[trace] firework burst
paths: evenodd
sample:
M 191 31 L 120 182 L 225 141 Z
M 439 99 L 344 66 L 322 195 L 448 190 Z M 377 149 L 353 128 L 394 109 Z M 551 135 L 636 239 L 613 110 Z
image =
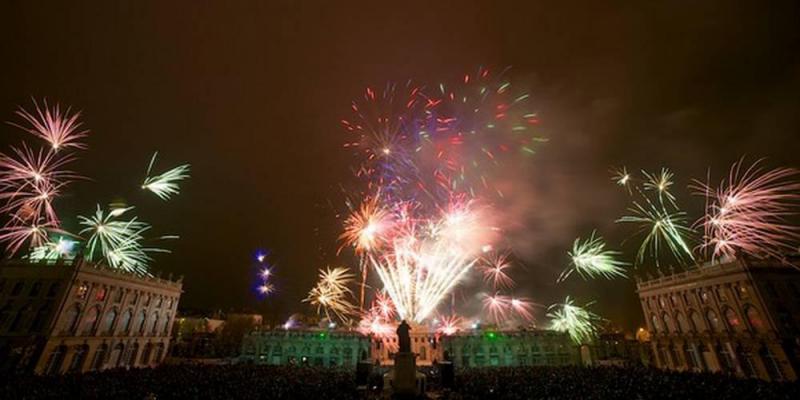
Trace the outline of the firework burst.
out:
M 348 288 L 348 284 L 352 282 L 354 277 L 347 268 L 339 267 L 333 269 L 329 268 L 320 271 L 318 284 L 309 292 L 308 296 L 304 301 L 317 307 L 317 314 L 323 312 L 329 320 L 332 320 L 332 315 L 344 322 L 349 320 L 351 315 L 353 315 L 356 309 L 349 299 L 352 295 L 352 291 Z
M 596 335 L 598 331 L 598 325 L 603 319 L 587 309 L 593 302 L 587 304 L 582 307 L 575 305 L 571 298 L 568 296 L 563 303 L 551 305 L 548 309 L 547 317 L 550 318 L 550 327 L 554 330 L 568 333 L 573 341 L 578 345 L 590 342 Z
M 80 112 L 72 113 L 70 108 L 62 111 L 58 103 L 53 107 L 48 107 L 46 100 L 42 108 L 34 99 L 34 112 L 29 112 L 21 107 L 16 112 L 29 126 L 25 126 L 16 124 L 11 124 L 33 135 L 48 142 L 54 151 L 67 148 L 84 149 L 87 147 L 80 141 L 87 136 L 88 130 L 81 130 Z
M 150 191 L 163 200 L 168 200 L 174 195 L 179 194 L 180 190 L 178 182 L 189 178 L 189 174 L 190 164 L 184 164 L 166 171 L 160 174 L 151 176 L 152 168 L 156 160 L 158 153 L 156 152 L 152 157 L 148 167 L 145 179 L 141 187 L 142 189 Z
M 800 240 L 800 228 L 787 222 L 786 218 L 796 215 L 800 201 L 800 171 L 789 168 L 779 168 L 767 170 L 757 162 L 748 167 L 744 167 L 744 159 L 732 165 L 727 181 L 723 180 L 717 188 L 713 188 L 701 182 L 695 182 L 695 186 L 700 194 L 706 196 L 706 214 L 697 222 L 704 227 L 704 241 L 701 247 L 711 250 L 712 257 L 732 257 L 739 253 L 749 254 L 758 257 L 772 257 L 782 259 L 786 254 L 797 253 L 797 245 Z
M 616 259 L 622 253 L 606 249 L 606 244 L 601 237 L 596 237 L 593 231 L 591 235 L 586 241 L 579 238 L 574 241 L 572 249 L 568 254 L 571 260 L 570 265 L 561 275 L 558 280 L 560 282 L 565 280 L 575 271 L 584 278 L 589 278 L 602 277 L 608 279 L 615 277 L 625 277 L 625 268 L 626 263 Z
M 659 265 L 659 258 L 662 250 L 666 247 L 675 259 L 681 262 L 694 261 L 694 256 L 688 244 L 688 238 L 693 232 L 686 224 L 686 214 L 681 211 L 673 211 L 663 204 L 657 204 L 645 197 L 643 204 L 635 200 L 629 209 L 630 215 L 619 218 L 616 222 L 637 224 L 639 228 L 637 233 L 645 236 L 638 250 L 636 259 L 638 264 L 643 263 L 648 252 L 654 260 L 657 266 Z

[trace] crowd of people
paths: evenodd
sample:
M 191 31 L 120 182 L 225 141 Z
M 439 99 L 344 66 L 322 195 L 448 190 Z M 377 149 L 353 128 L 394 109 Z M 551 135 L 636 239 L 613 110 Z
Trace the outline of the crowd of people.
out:
M 238 365 L 167 365 L 152 369 L 112 370 L 75 375 L 52 376 L 8 375 L 0 377 L 0 399 L 140 399 L 144 400 L 167 399 L 298 399 L 305 400 L 372 399 L 381 397 L 379 369 L 375 370 L 368 388 L 357 389 L 355 370 L 302 366 Z M 782 399 L 796 398 L 800 383 L 771 383 L 755 380 L 744 380 L 721 375 L 668 372 L 641 368 L 523 367 L 494 367 L 456 370 L 454 384 L 449 387 L 438 382 L 439 374 L 430 368 L 424 371 L 437 398 L 457 400 L 484 399 L 681 399 L 707 398 Z
M 648 368 L 628 368 L 606 367 L 591 368 L 579 367 L 496 367 L 492 368 L 467 369 L 456 372 L 453 394 L 449 398 L 466 400 L 477 399 L 580 399 L 584 400 L 599 399 L 787 399 L 796 398 L 800 386 L 796 383 L 772 383 L 751 379 L 745 380 L 718 374 L 700 374 L 685 372 L 671 372 Z
M 151 369 L 122 369 L 58 376 L 5 375 L 1 377 L 0 399 L 120 399 L 143 400 L 182 399 L 295 399 L 312 400 L 316 399 L 335 400 L 360 398 L 356 392 L 355 371 L 327 368 L 309 367 L 240 365 L 166 365 Z

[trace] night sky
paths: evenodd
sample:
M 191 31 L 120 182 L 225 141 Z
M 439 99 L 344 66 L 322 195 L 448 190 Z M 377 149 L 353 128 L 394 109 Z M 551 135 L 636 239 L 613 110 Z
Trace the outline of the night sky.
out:
M 518 173 L 525 210 L 512 238 L 525 267 L 515 272 L 522 293 L 546 305 L 569 294 L 583 301 L 597 299 L 596 311 L 624 328 L 634 328 L 642 321 L 632 280 L 554 283 L 574 238 L 596 229 L 617 247 L 632 231 L 612 222 L 626 210 L 627 196 L 609 180 L 609 168 L 624 165 L 633 170 L 670 167 L 677 173 L 680 199 L 695 219 L 703 201 L 685 189 L 693 178 L 722 174 L 738 157 L 767 158 L 767 164 L 800 167 L 800 6 L 796 1 L 710 2 L 679 1 L 622 3 L 530 1 L 389 2 L 280 1 L 270 2 L 97 2 L 4 2 L 0 9 L 0 120 L 9 121 L 18 105 L 30 106 L 30 96 L 83 109 L 85 125 L 93 131 L 76 169 L 93 180 L 75 184 L 56 205 L 69 228 L 76 213 L 91 213 L 95 203 L 128 202 L 160 233 L 181 234 L 180 241 L 165 244 L 174 254 L 156 257 L 155 270 L 185 275 L 183 307 L 206 309 L 254 308 L 278 319 L 297 311 L 312 311 L 299 301 L 313 285 L 318 267 L 355 264 L 349 253 L 336 256 L 341 225 L 336 213 L 346 211 L 340 185 L 352 184 L 354 157 L 341 146 L 348 138 L 339 123 L 365 87 L 412 78 L 426 83 L 455 78 L 482 65 L 497 69 L 510 65 L 513 84 L 529 89 L 549 141 Z M 160 150 L 162 166 L 191 162 L 192 176 L 179 196 L 166 203 L 137 189 L 151 154 Z M 252 253 L 258 248 L 270 248 L 278 265 L 278 294 L 259 304 L 252 292 Z M 25 138 L 14 127 L 2 126 L 3 149 Z M 630 259 L 636 243 L 626 242 L 625 249 Z

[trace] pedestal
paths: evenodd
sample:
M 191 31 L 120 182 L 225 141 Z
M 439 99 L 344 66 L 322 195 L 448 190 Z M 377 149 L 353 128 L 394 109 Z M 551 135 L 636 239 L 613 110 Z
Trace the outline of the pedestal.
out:
M 403 353 L 396 353 L 394 358 L 393 379 L 392 385 L 393 387 L 393 395 L 406 397 L 404 396 L 412 397 L 417 395 L 416 372 L 415 356 L 414 353 L 407 352 Z

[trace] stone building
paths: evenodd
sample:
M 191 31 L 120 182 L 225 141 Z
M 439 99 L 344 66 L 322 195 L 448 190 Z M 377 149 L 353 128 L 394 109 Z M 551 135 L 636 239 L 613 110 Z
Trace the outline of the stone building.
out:
M 572 342 L 568 334 L 549 330 L 489 331 L 482 331 L 476 330 L 442 337 L 440 347 L 442 354 L 446 351 L 456 367 L 515 366 L 551 366 L 578 365 L 580 361 L 580 355 L 578 347 Z
M 661 369 L 721 372 L 776 381 L 796 380 L 800 355 L 800 270 L 777 261 L 754 260 L 739 258 L 700 266 L 682 272 L 638 282 L 637 289 L 650 335 L 655 364 Z
M 261 364 L 284 365 L 345 366 L 350 366 L 354 368 L 363 353 L 369 354 L 369 339 L 357 332 L 319 329 L 295 330 L 278 329 L 267 331 L 254 331 L 245 336 L 242 342 L 242 350 L 239 361 Z
M 98 370 L 121 367 L 144 367 L 156 365 L 162 361 L 168 349 L 172 324 L 181 294 L 182 282 L 130 274 L 77 259 L 68 260 L 32 262 L 25 260 L 9 260 L 0 265 L 0 370 L 27 370 L 42 374 L 52 374 Z

